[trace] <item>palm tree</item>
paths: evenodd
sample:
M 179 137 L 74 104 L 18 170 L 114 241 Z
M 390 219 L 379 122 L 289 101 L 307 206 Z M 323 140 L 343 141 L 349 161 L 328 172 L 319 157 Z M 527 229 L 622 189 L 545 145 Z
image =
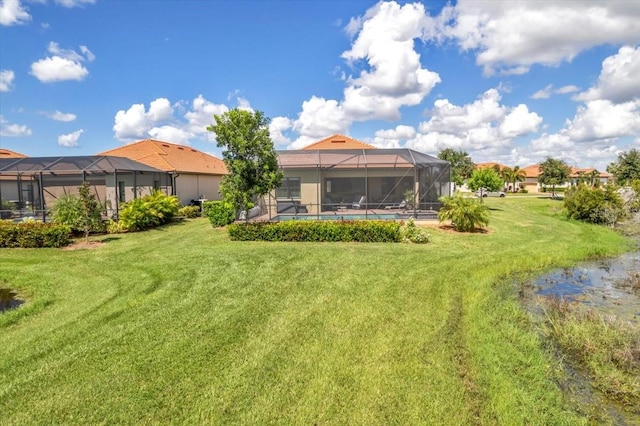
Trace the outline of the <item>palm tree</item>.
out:
M 526 177 L 526 172 L 518 166 L 515 166 L 512 171 L 512 173 L 513 173 L 511 182 L 513 183 L 513 190 L 515 193 L 516 189 L 517 182 L 521 182 L 525 181 Z
M 505 167 L 501 170 L 500 175 L 506 184 L 512 182 L 514 178 L 514 174 L 513 169 L 512 169 L 508 167 Z

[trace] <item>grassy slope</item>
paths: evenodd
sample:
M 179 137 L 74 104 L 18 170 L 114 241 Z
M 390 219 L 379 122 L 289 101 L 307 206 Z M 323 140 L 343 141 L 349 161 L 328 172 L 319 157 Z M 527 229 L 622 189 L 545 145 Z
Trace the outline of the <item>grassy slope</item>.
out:
M 71 251 L 49 249 L 0 251 L 0 276 L 31 299 L 27 306 L 0 316 L 0 408 L 3 423 L 169 422 L 192 423 L 471 424 L 554 424 L 580 421 L 564 402 L 551 377 L 552 368 L 504 278 L 508 274 L 525 274 L 628 248 L 622 239 L 604 229 L 566 221 L 552 214 L 561 204 L 544 200 L 524 199 L 487 200 L 492 209 L 490 234 L 461 235 L 434 230 L 432 245 L 285 243 L 229 243 L 224 231 L 211 229 L 205 221 L 197 220 L 145 233 L 121 235 L 100 249 Z

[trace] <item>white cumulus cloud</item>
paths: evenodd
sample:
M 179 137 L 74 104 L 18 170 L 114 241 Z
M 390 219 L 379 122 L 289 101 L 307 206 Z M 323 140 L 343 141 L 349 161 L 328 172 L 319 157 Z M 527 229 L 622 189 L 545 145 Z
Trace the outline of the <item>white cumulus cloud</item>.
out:
M 398 148 L 402 146 L 402 142 L 415 137 L 417 131 L 412 126 L 402 125 L 397 125 L 394 129 L 380 130 L 376 131 L 372 145 L 382 148 Z
M 596 0 L 552 2 L 497 0 L 461 0 L 454 6 L 448 6 L 443 9 L 438 21 L 440 25 L 430 32 L 430 37 L 441 39 L 452 38 L 457 41 L 461 49 L 475 51 L 477 64 L 483 67 L 485 75 L 492 75 L 496 73 L 511 74 L 523 74 L 534 64 L 554 66 L 566 61 L 570 61 L 581 52 L 597 45 L 635 43 L 640 37 L 640 9 L 635 1 L 613 0 L 604 2 Z
M 115 114 L 113 130 L 116 138 L 123 141 L 129 142 L 139 139 L 150 137 L 161 140 L 182 144 L 189 144 L 191 139 L 204 138 L 210 141 L 215 141 L 215 135 L 205 129 L 214 122 L 214 115 L 219 115 L 229 110 L 225 104 L 215 104 L 205 99 L 202 95 L 198 95 L 189 105 L 184 101 L 180 101 L 173 104 L 166 98 L 158 98 L 150 103 L 148 110 L 143 103 L 133 104 L 126 110 L 120 110 Z M 188 109 L 181 117 L 176 113 Z
M 79 138 L 84 133 L 84 129 L 81 129 L 74 132 L 68 134 L 60 135 L 58 138 L 58 145 L 62 147 L 69 148 L 77 147 Z
M 51 113 L 46 113 L 47 117 L 48 117 L 54 120 L 64 122 L 70 122 L 75 121 L 77 117 L 76 114 L 70 113 L 64 113 L 57 110 Z
M 11 90 L 12 90 L 13 81 L 15 77 L 15 73 L 11 70 L 0 70 L 0 92 L 7 92 Z
M 542 120 L 538 114 L 531 112 L 525 104 L 521 104 L 515 107 L 511 107 L 501 104 L 501 96 L 497 89 L 490 89 L 485 92 L 473 103 L 458 106 L 445 99 L 440 99 L 434 102 L 434 108 L 429 111 L 431 118 L 427 121 L 420 123 L 418 133 L 412 138 L 407 141 L 406 146 L 425 152 L 435 153 L 446 148 L 470 150 L 486 155 L 505 155 L 512 146 L 512 140 L 518 137 L 537 132 Z
M 617 103 L 629 101 L 635 98 L 640 98 L 640 46 L 635 48 L 628 46 L 624 46 L 619 49 L 617 54 L 607 57 L 602 64 L 602 69 L 597 84 L 585 92 L 578 94 L 574 99 L 585 101 L 604 99 L 612 101 Z
M 1 114 L 0 117 L 0 136 L 7 137 L 23 137 L 32 135 L 32 131 L 29 127 L 25 125 L 13 124 L 9 123 Z
M 89 73 L 87 69 L 82 63 L 85 61 L 93 61 L 95 57 L 86 46 L 81 46 L 81 54 L 71 49 L 61 49 L 57 42 L 50 42 L 48 48 L 48 52 L 52 55 L 37 61 L 31 64 L 31 74 L 44 83 L 72 80 L 80 81 L 86 77 Z
M 24 24 L 30 21 L 31 17 L 26 8 L 24 8 L 19 0 L 0 0 L 0 25 L 8 26 Z
M 640 99 L 619 104 L 615 104 L 607 100 L 601 100 L 589 101 L 583 106 L 578 107 L 577 113 L 572 121 L 568 122 L 564 131 L 572 140 L 579 141 L 584 141 L 600 139 L 608 139 L 617 138 L 625 136 L 633 136 L 640 132 Z

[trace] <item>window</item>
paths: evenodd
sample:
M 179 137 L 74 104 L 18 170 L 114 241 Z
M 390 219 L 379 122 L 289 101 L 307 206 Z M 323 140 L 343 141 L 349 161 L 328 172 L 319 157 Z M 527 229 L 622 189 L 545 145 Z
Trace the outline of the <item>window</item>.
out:
M 125 182 L 121 181 L 119 181 L 118 184 L 118 198 L 119 202 L 124 202 L 126 201 L 125 192 Z
M 160 181 L 158 180 L 154 180 L 154 182 L 153 186 L 154 190 L 160 190 Z
M 296 177 L 286 177 L 282 179 L 282 183 L 280 187 L 276 189 L 276 198 L 284 198 L 289 199 L 296 198 L 300 199 L 301 193 L 300 178 Z

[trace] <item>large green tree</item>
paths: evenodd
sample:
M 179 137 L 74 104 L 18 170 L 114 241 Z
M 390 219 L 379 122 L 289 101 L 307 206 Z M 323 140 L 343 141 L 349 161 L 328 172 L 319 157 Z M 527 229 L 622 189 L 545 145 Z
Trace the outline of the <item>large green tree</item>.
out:
M 607 167 L 607 171 L 613 175 L 616 184 L 621 185 L 628 185 L 634 180 L 640 179 L 640 152 L 636 149 L 632 149 L 627 152 L 623 152 L 618 155 L 617 161 L 612 163 Z
M 500 189 L 504 186 L 504 182 L 497 172 L 492 168 L 483 168 L 474 170 L 467 183 L 468 187 L 473 190 L 492 191 L 496 191 Z M 481 202 L 483 198 L 481 195 Z
M 449 148 L 441 150 L 438 154 L 438 158 L 447 161 L 451 164 L 451 178 L 454 183 L 459 186 L 463 184 L 465 180 L 469 178 L 475 169 L 475 165 L 468 153 L 462 150 L 458 151 Z
M 237 210 L 247 212 L 246 217 L 248 221 L 248 212 L 258 197 L 266 194 L 280 186 L 283 177 L 282 172 L 278 167 L 277 155 L 268 130 L 269 120 L 261 111 L 252 112 L 240 109 L 233 109 L 222 114 L 214 116 L 215 124 L 208 126 L 207 130 L 215 133 L 218 147 L 223 149 L 222 153 L 223 159 L 227 167 L 229 174 L 223 177 L 221 184 L 221 192 L 226 200 L 232 203 Z
M 554 159 L 548 156 L 545 161 L 540 164 L 540 170 L 541 172 L 538 178 L 539 183 L 553 187 L 552 188 L 552 198 L 556 198 L 556 194 L 555 190 L 556 186 L 566 183 L 569 179 L 571 172 L 570 167 L 562 160 Z

